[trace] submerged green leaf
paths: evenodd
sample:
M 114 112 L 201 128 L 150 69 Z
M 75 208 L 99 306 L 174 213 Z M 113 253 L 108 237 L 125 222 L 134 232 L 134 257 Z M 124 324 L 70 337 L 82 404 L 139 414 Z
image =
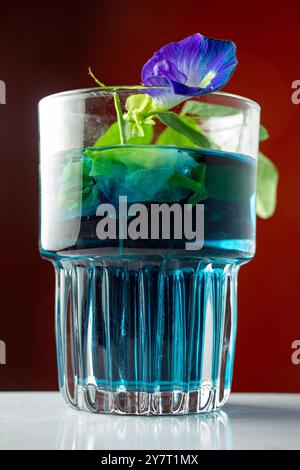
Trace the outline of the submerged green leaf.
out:
M 184 175 L 176 171 L 169 180 L 169 184 L 172 186 L 176 186 L 184 188 L 189 190 L 193 192 L 192 196 L 188 199 L 187 203 L 194 205 L 198 203 L 208 197 L 208 194 L 205 188 L 205 176 L 206 168 L 205 164 L 201 163 L 192 169 L 191 177 Z
M 129 202 L 156 201 L 177 201 L 188 195 L 190 187 L 182 185 L 170 184 L 169 179 L 177 172 L 180 174 L 184 172 L 191 176 L 193 170 L 197 165 L 193 158 L 187 152 L 170 150 L 169 152 L 163 151 L 158 147 L 147 146 L 142 149 L 137 147 L 121 147 L 103 148 L 103 149 L 92 147 L 85 150 L 84 155 L 91 161 L 91 169 L 89 175 L 94 178 L 101 192 L 110 200 L 116 200 L 119 195 L 126 195 Z M 200 190 L 200 176 L 198 175 L 192 189 L 194 193 Z
M 274 214 L 276 206 L 277 194 L 277 189 L 278 181 L 279 177 L 277 168 L 272 161 L 267 158 L 264 154 L 260 152 L 258 160 L 257 188 L 257 203 L 256 207 L 257 215 L 262 218 L 266 219 L 270 217 Z
M 58 204 L 63 211 L 67 211 L 72 213 L 72 216 L 76 216 L 80 214 L 84 215 L 88 215 L 93 212 L 99 203 L 99 199 L 98 188 L 96 187 L 92 177 L 90 176 L 91 164 L 90 160 L 84 155 L 81 158 L 81 154 L 68 155 L 60 179 L 59 190 L 57 196 L 57 200 Z

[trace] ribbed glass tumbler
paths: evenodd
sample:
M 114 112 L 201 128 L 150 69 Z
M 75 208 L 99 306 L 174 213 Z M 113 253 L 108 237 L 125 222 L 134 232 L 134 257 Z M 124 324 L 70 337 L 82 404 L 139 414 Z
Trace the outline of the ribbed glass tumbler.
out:
M 216 410 L 226 402 L 231 388 L 236 330 L 237 274 L 240 266 L 252 259 L 255 249 L 255 202 L 259 123 L 259 107 L 254 102 L 237 96 L 219 93 L 193 98 L 182 103 L 172 110 L 184 125 L 184 130 L 156 116 L 146 122 L 142 131 L 134 134 L 126 104 L 132 94 L 151 94 L 153 90 L 135 89 L 91 89 L 62 93 L 44 98 L 40 103 L 40 254 L 54 264 L 56 275 L 56 329 L 59 383 L 66 401 L 75 408 L 102 413 L 154 415 L 197 413 Z

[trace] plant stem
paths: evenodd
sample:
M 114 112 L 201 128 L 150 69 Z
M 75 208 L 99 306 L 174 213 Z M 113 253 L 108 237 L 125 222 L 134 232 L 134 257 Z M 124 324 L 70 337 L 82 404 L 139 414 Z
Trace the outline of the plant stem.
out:
M 100 87 L 105 87 L 105 85 L 96 78 L 91 69 L 91 67 L 89 67 L 88 72 L 89 74 Z
M 120 141 L 121 145 L 124 145 L 125 143 L 125 134 L 124 130 L 125 124 L 123 116 L 123 113 L 121 105 L 120 100 L 118 93 L 114 92 L 113 95 L 114 99 L 114 103 L 116 111 L 120 137 Z

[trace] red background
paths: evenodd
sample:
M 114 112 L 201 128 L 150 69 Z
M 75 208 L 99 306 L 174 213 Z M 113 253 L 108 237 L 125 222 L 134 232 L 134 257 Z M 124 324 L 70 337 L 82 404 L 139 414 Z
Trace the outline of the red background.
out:
M 228 38 L 236 42 L 238 47 L 239 67 L 226 90 L 245 95 L 259 102 L 262 107 L 262 121 L 269 130 L 272 139 L 263 145 L 263 149 L 278 165 L 280 172 L 279 202 L 276 215 L 268 221 L 258 220 L 256 260 L 241 269 L 239 283 L 239 318 L 234 383 L 234 391 L 251 391 L 300 392 L 300 368 L 291 363 L 291 343 L 300 337 L 299 255 L 298 244 L 300 237 L 300 176 L 299 133 L 300 107 L 291 103 L 291 82 L 300 78 L 299 62 L 300 58 L 299 27 L 300 3 L 288 0 L 281 3 L 253 0 L 249 2 L 216 0 L 212 2 L 152 0 L 148 2 L 134 1 L 62 1 L 56 2 L 2 2 L 0 9 L 0 79 L 7 83 L 7 105 L 0 105 L 0 141 L 1 175 L 0 196 L 1 218 L 1 263 L 0 338 L 7 344 L 7 364 L 0 366 L 0 390 L 53 389 L 57 388 L 54 334 L 54 277 L 52 265 L 40 259 L 38 252 L 38 166 L 37 101 L 50 93 L 93 85 L 87 74 L 88 65 L 92 65 L 96 75 L 107 84 L 138 84 L 140 68 L 156 49 L 171 41 L 178 40 L 195 32 L 218 38 Z

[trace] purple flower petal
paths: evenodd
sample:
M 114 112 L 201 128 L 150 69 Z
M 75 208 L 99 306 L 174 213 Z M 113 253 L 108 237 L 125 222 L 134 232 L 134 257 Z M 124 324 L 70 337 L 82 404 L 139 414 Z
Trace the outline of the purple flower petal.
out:
M 224 86 L 230 78 L 237 64 L 236 51 L 235 44 L 231 41 L 211 39 L 197 33 L 181 41 L 168 44 L 155 53 L 145 65 L 142 70 L 142 81 L 145 86 L 164 86 L 171 87 L 171 90 L 161 90 L 151 91 L 152 96 L 160 100 L 165 105 L 173 105 L 182 101 L 188 96 L 194 96 L 209 93 L 218 90 Z M 171 95 L 178 95 L 175 97 Z

